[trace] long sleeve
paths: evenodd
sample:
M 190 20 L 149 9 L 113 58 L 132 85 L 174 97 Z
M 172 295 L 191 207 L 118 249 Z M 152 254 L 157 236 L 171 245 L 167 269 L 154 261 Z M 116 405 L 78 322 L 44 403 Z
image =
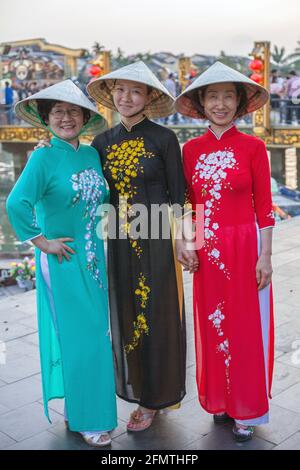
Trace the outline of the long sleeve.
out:
M 165 170 L 167 184 L 170 202 L 173 205 L 178 205 L 182 208 L 184 207 L 186 200 L 186 186 L 184 177 L 183 170 L 181 155 L 181 151 L 179 143 L 175 133 L 171 132 L 170 131 L 163 155 Z M 183 214 L 179 213 L 175 213 L 175 216 L 179 216 Z
M 36 222 L 34 206 L 43 196 L 45 192 L 48 179 L 44 161 L 43 148 L 32 153 L 22 173 L 7 199 L 6 203 L 6 207 L 9 219 L 18 237 L 22 242 L 30 240 L 40 235 L 42 231 Z
M 92 147 L 97 151 L 100 161 L 101 166 L 103 167 L 104 162 L 103 159 L 104 155 L 103 154 L 102 148 L 103 142 L 102 143 L 103 139 L 102 134 L 95 136 L 91 143 L 91 147 Z
M 100 155 L 98 141 L 99 141 L 99 137 L 98 135 L 94 137 L 91 143 L 91 147 L 95 148 L 95 149 L 98 153 L 100 157 Z
M 187 195 L 186 198 L 188 202 L 192 205 L 192 209 L 195 210 L 195 204 L 193 196 L 192 185 L 192 171 L 191 158 L 190 156 L 186 145 L 184 145 L 182 150 L 183 156 L 183 168 L 186 185 L 186 191 Z
M 260 141 L 259 140 L 251 162 L 253 201 L 259 229 L 271 227 L 275 226 L 275 220 L 272 207 L 271 186 L 270 164 L 264 142 Z
M 93 140 L 91 143 L 91 147 L 95 149 L 97 151 L 98 157 L 100 161 L 101 170 L 103 178 L 105 179 L 104 175 L 103 174 L 103 167 L 104 163 L 103 158 L 103 152 L 102 152 L 100 143 L 101 141 L 101 135 L 97 135 Z M 110 202 L 110 190 L 108 185 L 106 181 L 106 195 L 102 204 L 109 204 Z

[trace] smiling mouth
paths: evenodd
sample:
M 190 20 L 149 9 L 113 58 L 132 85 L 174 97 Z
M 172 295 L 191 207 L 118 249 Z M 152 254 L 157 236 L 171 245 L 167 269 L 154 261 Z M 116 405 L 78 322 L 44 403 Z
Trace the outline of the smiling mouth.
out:
M 222 113 L 214 112 L 214 115 L 217 117 L 222 118 L 227 116 L 229 114 L 226 112 Z

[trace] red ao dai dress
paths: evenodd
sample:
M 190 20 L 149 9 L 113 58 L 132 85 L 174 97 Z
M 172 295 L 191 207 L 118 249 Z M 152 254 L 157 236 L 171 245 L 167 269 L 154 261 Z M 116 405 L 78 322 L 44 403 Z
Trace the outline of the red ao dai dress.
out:
M 194 275 L 193 295 L 196 351 L 196 375 L 200 404 L 210 413 L 228 413 L 231 417 L 249 424 L 267 423 L 268 403 L 271 387 L 274 349 L 273 326 L 272 290 L 270 285 L 258 292 L 256 277 L 256 268 L 260 247 L 260 230 L 274 226 L 270 186 L 270 169 L 265 144 L 258 138 L 239 132 L 234 125 L 218 137 L 209 129 L 205 134 L 186 143 L 183 149 L 184 170 L 192 205 L 204 204 L 204 246 L 198 252 L 200 267 Z

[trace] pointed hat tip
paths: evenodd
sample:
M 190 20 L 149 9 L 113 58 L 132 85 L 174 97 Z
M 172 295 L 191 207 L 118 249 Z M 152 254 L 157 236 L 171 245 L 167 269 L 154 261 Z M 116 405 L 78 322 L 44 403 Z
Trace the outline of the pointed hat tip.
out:
M 231 67 L 218 60 L 219 61 L 217 61 L 210 67 L 218 67 L 222 66 L 221 67 L 233 70 L 236 70 Z

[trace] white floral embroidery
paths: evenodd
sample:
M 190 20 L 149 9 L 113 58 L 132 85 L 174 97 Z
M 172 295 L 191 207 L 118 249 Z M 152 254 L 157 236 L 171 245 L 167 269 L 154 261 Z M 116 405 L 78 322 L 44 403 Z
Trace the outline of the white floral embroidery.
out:
M 208 195 L 208 199 L 205 201 L 204 222 L 205 229 L 204 234 L 205 240 L 204 249 L 212 263 L 218 266 L 227 278 L 230 279 L 230 274 L 224 263 L 221 259 L 221 255 L 220 251 L 216 249 L 218 238 L 215 232 L 219 229 L 219 224 L 213 219 L 219 208 L 221 197 L 221 191 L 226 188 L 231 189 L 230 183 L 226 182 L 227 174 L 225 170 L 238 168 L 238 164 L 231 148 L 227 148 L 208 154 L 201 154 L 195 167 L 195 172 L 192 178 L 192 184 L 199 183 L 199 180 L 205 180 L 206 184 L 201 184 L 202 188 L 202 196 Z
M 225 318 L 224 311 L 225 301 L 223 301 L 218 304 L 216 309 L 213 313 L 208 316 L 208 319 L 212 322 L 213 326 L 216 330 L 219 337 L 224 337 L 224 332 L 222 327 L 222 323 Z M 225 366 L 225 372 L 226 380 L 227 392 L 230 393 L 230 378 L 229 369 L 231 357 L 229 349 L 229 342 L 227 338 L 217 345 L 217 352 L 223 353 L 225 358 L 224 362 Z
M 211 252 L 211 256 L 216 257 L 214 258 L 219 258 L 220 254 L 219 250 L 218 250 L 214 248 Z
M 219 304 L 218 305 L 216 309 L 213 313 L 209 315 L 208 319 L 211 320 L 214 326 L 217 330 L 218 336 L 223 336 L 224 334 L 221 325 L 222 321 L 225 319 L 225 315 L 222 312 L 222 310 L 224 306 L 224 302 L 223 302 Z
M 272 209 L 266 217 L 270 218 L 274 220 L 275 220 L 275 218 L 273 210 Z
M 230 393 L 230 371 L 229 369 L 230 365 L 231 357 L 229 349 L 229 342 L 227 338 L 226 340 L 218 345 L 217 350 L 223 354 L 225 358 L 224 362 L 225 364 L 225 374 L 226 378 L 227 392 Z
M 37 222 L 36 215 L 35 211 L 33 211 L 32 216 L 32 220 L 31 227 L 36 228 L 38 228 L 38 224 Z
M 96 251 L 97 245 L 95 239 L 96 212 L 99 205 L 102 201 L 105 190 L 105 183 L 103 177 L 100 176 L 95 169 L 89 168 L 71 176 L 72 190 L 77 192 L 72 201 L 73 205 L 77 204 L 80 200 L 85 202 L 84 218 L 89 217 L 89 221 L 86 225 L 86 232 L 84 236 L 86 242 L 85 246 L 87 263 L 87 268 L 95 280 L 99 282 L 100 287 L 106 289 L 106 287 L 101 278 L 101 274 L 97 264 Z

